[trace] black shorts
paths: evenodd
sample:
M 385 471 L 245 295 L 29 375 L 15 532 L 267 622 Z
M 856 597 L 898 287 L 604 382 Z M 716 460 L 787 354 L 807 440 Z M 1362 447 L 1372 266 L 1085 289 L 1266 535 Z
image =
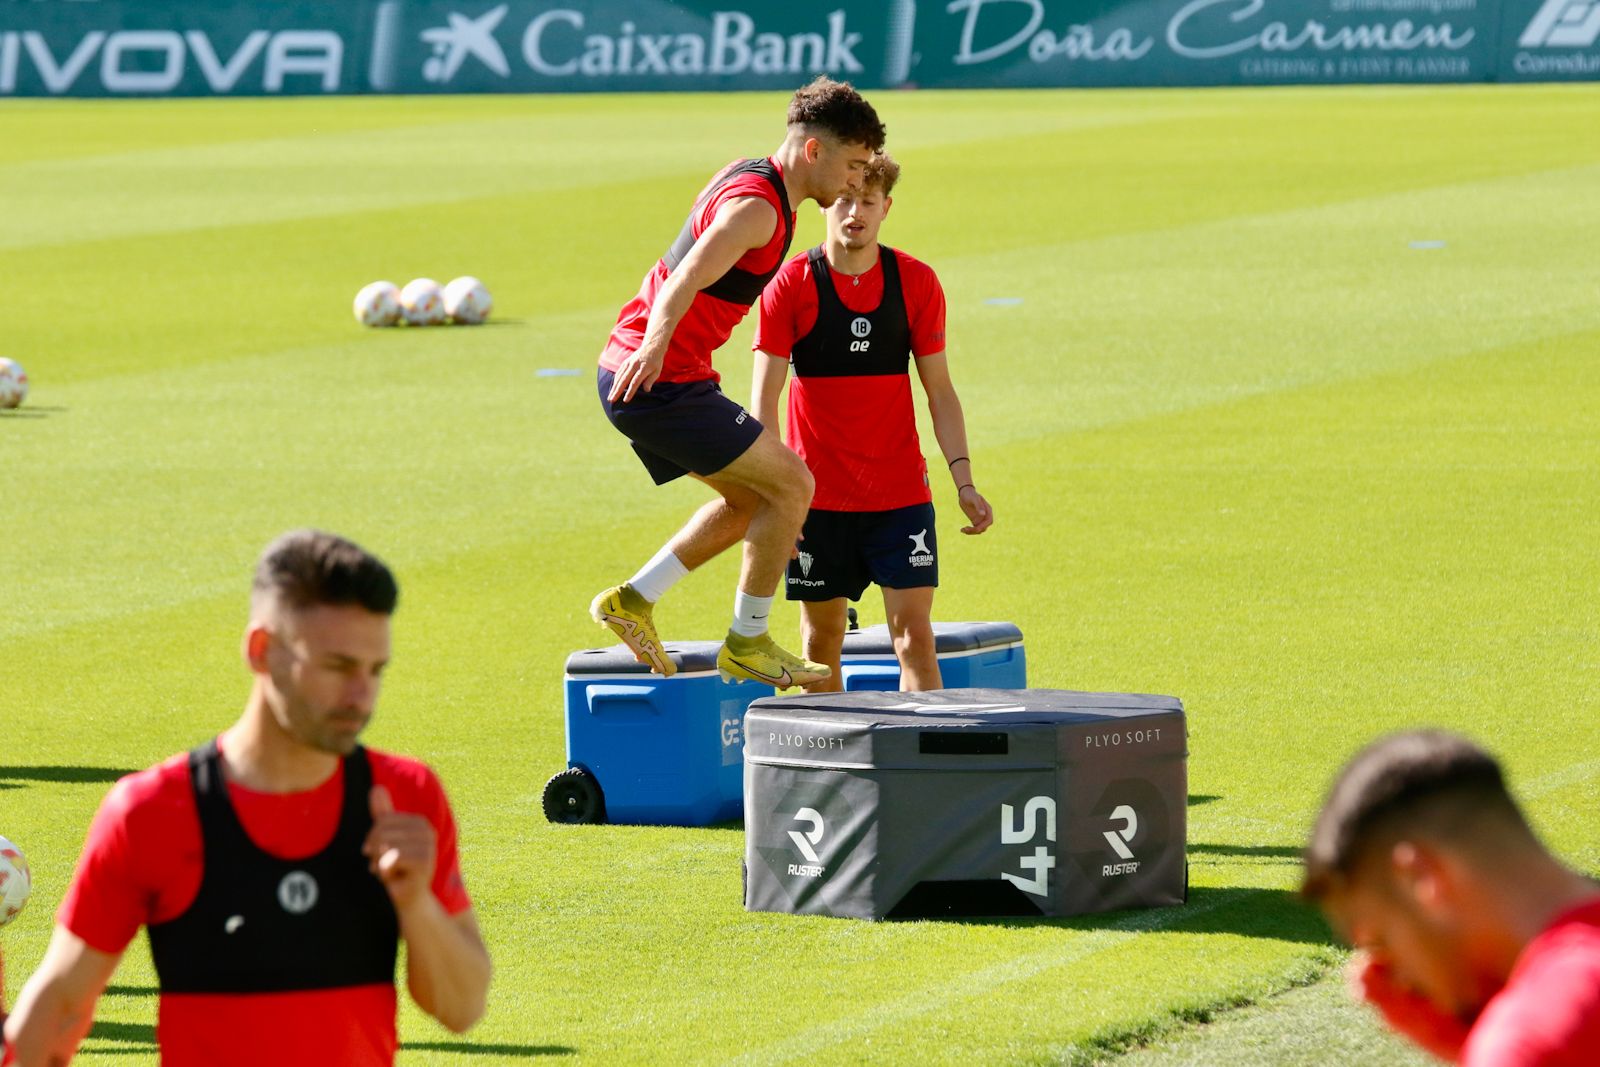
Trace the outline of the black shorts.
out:
M 690 382 L 656 382 L 650 391 L 639 390 L 630 402 L 613 404 L 607 399 L 615 375 L 602 367 L 598 370 L 598 390 L 601 404 L 612 424 L 632 442 L 632 446 L 656 484 L 664 484 L 690 472 L 707 477 L 725 468 L 750 448 L 762 432 L 762 426 L 753 415 L 724 395 L 715 381 L 705 380 Z
M 931 502 L 892 510 L 869 512 L 851 512 L 811 509 L 804 523 L 798 558 L 789 562 L 786 586 L 787 599 L 795 601 L 824 601 L 842 597 L 858 601 L 868 584 L 877 583 L 881 588 L 900 589 L 938 586 L 935 514 Z

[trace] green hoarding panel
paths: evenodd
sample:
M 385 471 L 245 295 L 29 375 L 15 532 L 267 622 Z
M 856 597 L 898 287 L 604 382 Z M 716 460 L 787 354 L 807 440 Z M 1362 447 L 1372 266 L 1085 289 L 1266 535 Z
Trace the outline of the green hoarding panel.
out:
M 1226 85 L 1327 83 L 1483 81 L 1492 77 L 1499 29 L 1498 2 L 1472 0 L 1106 0 L 955 0 L 939 5 L 918 5 L 912 82 L 925 87 Z
M 788 90 L 823 72 L 869 89 L 905 85 L 928 88 L 1393 83 L 1600 79 L 1600 0 L 863 0 L 834 0 L 821 6 L 751 0 L 469 0 L 378 0 L 251 2 L 240 0 L 32 0 L 26 3 L 0 1 L 0 96 L 75 96 L 363 93 Z
M 663 0 L 591 0 L 585 3 L 553 4 L 539 0 L 509 0 L 496 4 L 465 5 L 444 0 L 386 0 L 378 6 L 372 82 L 377 91 L 446 92 L 652 91 L 793 89 L 820 72 L 867 87 L 882 86 L 892 47 L 907 40 L 909 5 L 861 2 L 820 5 L 755 3 L 670 3 Z
M 1600 0 L 1504 0 L 1498 78 L 1504 81 L 1600 80 Z
M 209 2 L 163 3 L 159 1 L 80 3 L 47 0 L 29 3 L 0 3 L 0 95 L 50 96 L 190 95 L 344 93 L 364 91 L 363 65 L 370 46 L 369 22 L 359 17 L 368 4 Z

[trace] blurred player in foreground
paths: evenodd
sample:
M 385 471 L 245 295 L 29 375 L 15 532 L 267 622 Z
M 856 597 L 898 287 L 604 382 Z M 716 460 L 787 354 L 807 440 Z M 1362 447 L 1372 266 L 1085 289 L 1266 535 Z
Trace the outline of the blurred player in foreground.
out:
M 788 261 L 762 296 L 751 401 L 763 424 L 776 429 L 779 398 L 791 363 L 796 377 L 789 391 L 785 440 L 809 468 L 817 484 L 797 554 L 788 566 L 787 597 L 802 602 L 803 653 L 831 670 L 810 689 L 839 691 L 841 649 L 847 625 L 847 600 L 858 600 L 869 583 L 881 586 L 887 621 L 901 668 L 901 689 L 914 692 L 942 687 L 930 614 L 938 577 L 935 518 L 927 470 L 917 431 L 908 366 L 914 363 L 928 403 L 933 428 L 969 524 L 961 532 L 979 535 L 993 524 L 993 511 L 974 483 L 962 407 L 950 377 L 945 351 L 945 295 L 933 270 L 921 261 L 878 242 L 901 167 L 881 151 L 869 163 L 861 186 L 824 209 L 826 238 L 823 244 Z
M 828 672 L 780 648 L 767 633 L 771 605 L 811 499 L 812 480 L 803 463 L 744 409 L 721 393 L 711 354 L 724 343 L 780 267 L 792 241 L 796 208 L 809 198 L 825 206 L 856 186 L 872 152 L 884 143 L 884 129 L 873 108 L 848 85 L 821 76 L 795 93 L 788 108 L 786 139 L 770 157 L 733 162 L 719 172 L 700 194 L 677 239 L 645 277 L 639 292 L 622 310 L 599 362 L 598 387 L 603 408 L 659 485 L 688 473 L 718 493 L 627 583 L 601 591 L 590 606 L 592 618 L 614 631 L 639 660 L 665 676 L 674 672 L 652 619 L 654 604 L 684 575 L 743 540 L 744 554 L 731 627 L 717 661 L 723 674 L 785 688 L 813 682 Z
M 160 988 L 157 1038 L 164 1067 L 250 1067 L 286 1064 L 390 1065 L 397 1050 L 395 969 L 399 938 L 406 940 L 408 989 L 419 1006 L 455 1032 L 472 1027 L 484 1010 L 491 967 L 459 871 L 455 822 L 439 781 L 422 762 L 362 748 L 356 740 L 372 716 L 390 649 L 390 617 L 398 600 L 396 583 L 385 564 L 342 537 L 302 530 L 271 543 L 257 564 L 243 652 L 254 682 L 242 717 L 215 740 L 116 783 L 97 813 L 44 959 L 22 990 L 6 1031 L 19 1065 L 64 1065 L 92 1024 L 94 1005 L 140 925 L 147 926 Z
M 1335 781 L 1306 849 L 1304 895 L 1322 908 L 1337 931 L 1358 950 L 1350 971 L 1352 989 L 1375 1006 L 1393 1028 L 1439 1057 L 1471 1067 L 1572 1067 L 1600 1064 L 1600 886 L 1559 862 L 1537 839 L 1511 797 L 1494 758 L 1462 738 L 1442 732 L 1416 731 L 1384 737 L 1356 755 Z

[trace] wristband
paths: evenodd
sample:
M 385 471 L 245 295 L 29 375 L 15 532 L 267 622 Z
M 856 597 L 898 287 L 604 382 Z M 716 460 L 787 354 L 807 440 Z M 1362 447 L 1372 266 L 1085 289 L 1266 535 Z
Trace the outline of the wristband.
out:
M 966 488 L 976 488 L 972 483 L 966 483 L 957 487 L 958 495 L 960 491 Z
M 959 462 L 966 461 L 970 461 L 968 456 L 962 456 L 948 462 L 948 467 L 952 469 L 955 464 Z

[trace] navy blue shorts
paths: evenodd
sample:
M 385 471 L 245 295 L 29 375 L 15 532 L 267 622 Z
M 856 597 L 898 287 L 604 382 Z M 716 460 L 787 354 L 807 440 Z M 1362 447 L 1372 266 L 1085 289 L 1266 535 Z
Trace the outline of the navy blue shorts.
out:
M 852 512 L 811 509 L 804 523 L 798 558 L 789 562 L 786 586 L 789 601 L 824 601 L 842 597 L 857 601 L 870 583 L 890 590 L 938 586 L 937 552 L 934 508 L 930 502 L 892 510 L 869 512 Z
M 633 448 L 656 484 L 664 484 L 690 472 L 707 477 L 721 471 L 750 448 L 764 429 L 755 417 L 723 394 L 716 382 L 708 380 L 689 382 L 656 382 L 650 391 L 638 390 L 631 401 L 612 404 L 607 398 L 614 380 L 613 373 L 601 366 L 598 373 L 598 390 L 601 404 L 612 424 L 630 440 Z

